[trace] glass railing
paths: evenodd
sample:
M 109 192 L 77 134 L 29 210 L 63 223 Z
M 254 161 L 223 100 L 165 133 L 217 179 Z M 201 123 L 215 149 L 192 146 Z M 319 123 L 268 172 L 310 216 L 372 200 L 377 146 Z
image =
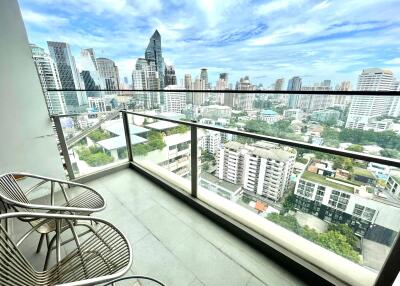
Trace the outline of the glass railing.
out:
M 88 132 L 78 129 L 78 116 L 54 117 L 55 121 L 60 120 L 71 162 L 71 152 L 80 162 L 79 174 L 87 174 L 128 158 L 133 164 L 174 187 L 188 193 L 261 235 L 307 263 L 310 267 L 331 275 L 335 280 L 353 285 L 372 285 L 388 273 L 392 264 L 394 250 L 398 250 L 397 238 L 400 227 L 400 137 L 397 132 L 398 116 L 375 116 L 367 120 L 355 118 L 354 102 L 358 96 L 376 96 L 390 103 L 395 93 L 328 92 L 311 94 L 285 94 L 281 92 L 203 92 L 177 90 L 173 91 L 120 91 L 116 97 L 119 98 L 122 117 L 107 118 Z M 107 121 L 117 125 L 124 131 L 121 135 L 125 141 L 120 151 L 110 152 L 102 141 L 116 138 L 106 126 Z M 91 150 L 91 144 L 101 149 L 94 150 L 115 159 L 100 166 L 91 166 L 81 157 Z M 74 120 L 74 130 L 70 131 L 62 121 L 65 117 Z M 147 105 L 151 98 L 161 99 L 158 105 Z

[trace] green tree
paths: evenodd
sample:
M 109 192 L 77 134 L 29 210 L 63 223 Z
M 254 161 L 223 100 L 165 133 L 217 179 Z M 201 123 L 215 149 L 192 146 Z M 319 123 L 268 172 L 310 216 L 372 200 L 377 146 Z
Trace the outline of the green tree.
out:
M 384 149 L 380 151 L 380 155 L 386 157 L 391 158 L 400 159 L 400 152 L 394 149 Z
M 107 133 L 102 130 L 98 129 L 97 129 L 93 131 L 92 131 L 88 136 L 90 139 L 96 142 L 110 138 L 112 137 Z
M 364 149 L 363 146 L 357 144 L 353 144 L 349 146 L 346 150 L 357 152 L 363 152 Z
M 351 245 L 354 250 L 356 250 L 358 246 L 358 242 L 359 240 L 352 229 L 352 228 L 345 224 L 330 224 L 328 227 L 328 231 L 336 231 L 340 233 L 346 237 L 347 242 Z
M 290 193 L 285 199 L 282 205 L 282 213 L 285 213 L 291 210 L 294 210 L 295 206 L 296 197 L 295 197 L 294 193 Z

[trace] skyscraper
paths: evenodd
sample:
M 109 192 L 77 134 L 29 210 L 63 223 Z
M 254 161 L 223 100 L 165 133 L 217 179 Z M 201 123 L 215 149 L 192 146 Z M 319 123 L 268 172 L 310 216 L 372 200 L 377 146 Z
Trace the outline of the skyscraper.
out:
M 156 64 L 154 60 L 147 60 L 144 58 L 138 58 L 136 62 L 135 69 L 132 73 L 132 85 L 133 89 L 144 90 L 156 90 L 160 89 L 160 79 L 159 74 L 157 70 Z M 142 107 L 147 109 L 157 107 L 160 103 L 160 96 L 159 92 L 148 91 L 141 93 L 135 93 L 137 99 Z
M 354 97 L 353 95 L 345 127 L 349 128 L 366 129 L 370 120 L 377 117 L 390 114 L 392 110 L 397 109 L 393 106 L 397 105 L 396 97 L 369 95 L 359 95 Z M 357 90 L 366 91 L 396 91 L 396 80 L 392 71 L 385 69 L 373 68 L 369 68 L 363 70 L 358 79 Z
M 184 77 L 184 85 L 185 89 L 189 90 L 193 89 L 193 86 L 191 74 L 185 74 Z
M 57 42 L 49 41 L 47 42 L 50 55 L 51 57 L 56 64 L 62 89 L 69 89 L 73 90 L 82 88 L 80 81 L 79 75 L 77 70 L 74 57 L 72 55 L 68 44 L 64 42 Z M 81 92 L 71 91 L 63 92 L 64 94 L 65 103 L 67 108 L 67 112 L 79 112 L 82 106 L 87 104 L 87 98 L 85 93 Z
M 204 83 L 205 89 L 209 89 L 208 74 L 208 72 L 206 68 L 202 68 L 200 74 L 200 78 Z
M 47 89 L 61 89 L 61 85 L 56 65 L 50 56 L 46 53 L 45 53 L 44 49 L 32 44 L 30 46 L 32 53 L 33 59 L 35 63 L 47 105 L 50 114 L 62 114 L 66 113 L 66 108 L 62 92 L 48 92 Z
M 109 90 L 113 90 L 120 89 L 120 83 L 118 67 L 116 66 L 115 62 L 109 59 L 105 58 L 97 58 L 96 60 L 98 71 L 100 75 L 100 77 L 104 80 L 105 84 L 105 88 Z
M 83 85 L 86 90 L 93 90 L 106 89 L 104 79 L 101 78 L 99 74 L 94 52 L 92 48 L 81 49 L 81 73 L 80 73 Z M 87 91 L 87 96 L 100 96 L 102 92 L 91 91 Z
M 301 90 L 302 83 L 302 79 L 298 76 L 294 76 L 296 77 L 291 78 L 288 83 L 287 90 L 290 91 Z M 300 95 L 296 94 L 290 94 L 288 100 L 288 107 L 291 108 L 297 108 L 298 102 L 300 98 Z
M 274 90 L 279 90 L 277 91 L 283 90 L 284 78 L 279 78 L 281 79 L 277 79 L 275 82 L 274 86 Z
M 219 79 L 220 79 L 224 80 L 228 85 L 228 73 L 220 73 Z
M 165 68 L 165 78 L 164 83 L 165 81 L 165 86 L 174 85 L 178 84 L 177 83 L 176 74 L 175 76 L 175 71 L 172 65 L 166 65 Z
M 156 70 L 157 70 L 159 74 L 160 83 L 160 87 L 162 90 L 165 86 L 164 80 L 165 74 L 165 70 L 164 72 L 165 67 L 164 60 L 162 55 L 161 40 L 161 36 L 158 31 L 159 30 L 156 30 L 151 37 L 148 45 L 145 52 L 145 59 L 148 60 L 153 61 L 155 62 Z

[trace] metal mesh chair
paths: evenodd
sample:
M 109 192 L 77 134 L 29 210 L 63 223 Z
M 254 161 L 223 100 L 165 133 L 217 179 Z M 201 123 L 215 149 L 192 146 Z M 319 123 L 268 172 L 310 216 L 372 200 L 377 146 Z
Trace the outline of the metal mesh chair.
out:
M 67 181 L 25 173 L 7 173 L 0 176 L 0 200 L 3 204 L 5 210 L 10 209 L 17 211 L 34 212 L 38 210 L 42 211 L 86 215 L 103 210 L 106 206 L 105 200 L 93 189 L 85 185 Z M 44 239 L 46 238 L 48 248 L 47 257 L 44 267 L 46 270 L 49 256 L 51 251 L 49 234 L 56 231 L 56 224 L 50 220 L 43 221 L 32 217 L 21 218 L 21 220 L 31 223 L 32 230 L 28 232 L 24 238 L 30 234 L 34 230 L 40 234 L 40 237 L 36 252 L 40 252 Z M 46 183 L 50 183 L 50 204 L 42 204 L 34 203 L 28 197 L 32 192 L 39 189 L 39 187 L 43 187 Z M 20 185 L 15 177 L 30 178 L 39 181 L 25 191 Z M 59 186 L 64 202 L 57 205 L 55 201 L 56 185 Z M 80 188 L 80 192 L 74 196 L 70 198 L 67 193 L 65 187 L 72 188 L 70 187 Z M 62 224 L 61 231 L 69 227 L 69 224 Z M 5 226 L 7 230 L 7 220 Z
M 108 222 L 101 219 L 82 216 L 58 214 L 45 214 L 37 213 L 22 212 L 18 213 L 11 213 L 0 215 L 0 285 L 5 286 L 29 286 L 36 285 L 40 286 L 55 285 L 67 285 L 71 286 L 82 285 L 95 285 L 108 282 L 118 278 L 125 274 L 130 268 L 132 261 L 132 254 L 130 245 L 127 239 L 118 229 Z M 59 229 L 64 222 L 71 223 L 76 220 L 83 220 L 96 223 L 96 233 L 89 233 L 82 242 L 72 227 L 70 229 L 73 235 L 75 241 L 76 247 L 61 259 L 60 244 L 60 237 L 58 234 L 56 239 L 57 247 L 57 260 L 56 264 L 46 271 L 36 271 L 19 250 L 9 234 L 2 225 L 3 221 L 10 218 L 28 218 L 32 217 L 43 220 L 53 220 Z
M 146 276 L 138 275 L 130 275 L 132 276 L 127 276 L 120 278 L 114 280 L 103 286 L 113 286 L 118 284 L 117 282 L 129 280 L 145 280 L 150 281 L 155 283 L 152 284 L 156 284 L 162 286 L 166 286 L 165 284 L 161 282 L 154 278 Z

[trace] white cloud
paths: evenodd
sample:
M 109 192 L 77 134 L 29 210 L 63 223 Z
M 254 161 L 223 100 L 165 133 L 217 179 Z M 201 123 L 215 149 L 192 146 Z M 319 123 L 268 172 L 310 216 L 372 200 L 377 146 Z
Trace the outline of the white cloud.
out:
M 392 65 L 400 65 L 400 57 L 396 57 L 398 58 L 395 58 L 385 61 L 385 64 Z
M 310 12 L 314 12 L 326 9 L 327 8 L 331 5 L 331 2 L 327 0 L 326 0 L 322 2 L 321 2 L 318 4 L 314 6 L 310 9 Z
M 290 6 L 295 5 L 299 5 L 303 3 L 305 1 L 301 0 L 275 0 L 268 3 L 258 6 L 256 10 L 256 14 L 260 15 L 264 15 L 286 9 Z
M 25 22 L 39 26 L 43 26 L 47 27 L 50 25 L 55 26 L 59 26 L 64 25 L 68 23 L 68 19 L 66 18 L 38 13 L 31 10 L 27 10 L 23 9 L 24 10 L 21 10 L 23 18 Z

